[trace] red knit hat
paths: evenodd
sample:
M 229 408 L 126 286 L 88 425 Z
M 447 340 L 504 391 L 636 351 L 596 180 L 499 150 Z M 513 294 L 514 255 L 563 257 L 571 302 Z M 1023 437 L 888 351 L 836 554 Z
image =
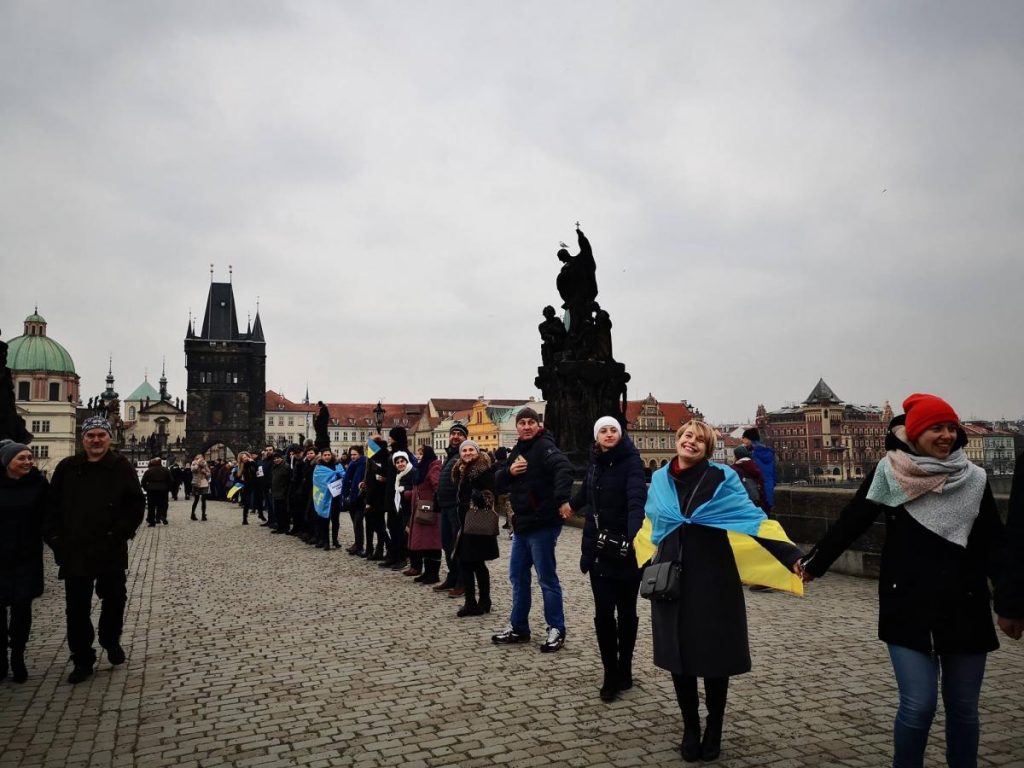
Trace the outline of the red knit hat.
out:
M 907 397 L 903 402 L 903 408 L 906 415 L 905 426 L 908 438 L 913 442 L 927 429 L 933 425 L 945 422 L 960 423 L 959 417 L 952 407 L 944 400 L 932 394 L 915 393 Z

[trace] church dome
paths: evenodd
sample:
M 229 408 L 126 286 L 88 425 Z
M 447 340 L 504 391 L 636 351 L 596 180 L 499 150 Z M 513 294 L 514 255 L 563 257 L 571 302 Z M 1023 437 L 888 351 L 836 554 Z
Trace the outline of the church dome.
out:
M 25 334 L 8 341 L 8 366 L 13 371 L 41 371 L 52 373 L 76 375 L 73 360 L 65 348 L 54 340 L 46 336 L 46 321 L 37 311 L 25 319 Z

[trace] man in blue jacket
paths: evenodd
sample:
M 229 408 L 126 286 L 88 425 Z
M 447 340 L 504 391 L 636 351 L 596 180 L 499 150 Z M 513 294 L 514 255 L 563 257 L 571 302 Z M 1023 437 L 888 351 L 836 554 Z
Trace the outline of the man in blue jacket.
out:
M 531 606 L 531 569 L 535 569 L 542 593 L 547 631 L 545 642 L 540 645 L 541 652 L 556 652 L 563 646 L 566 633 L 561 586 L 556 571 L 555 547 L 565 519 L 572 514 L 570 504 L 573 476 L 572 466 L 563 452 L 556 446 L 552 435 L 543 429 L 536 411 L 526 406 L 516 416 L 518 441 L 508 458 L 508 465 L 495 474 L 495 494 L 509 493 L 513 514 L 513 540 L 509 568 L 512 587 L 512 609 L 508 627 L 491 637 L 495 644 L 521 643 L 530 641 L 529 613 Z
M 750 452 L 753 460 L 761 473 L 764 486 L 764 502 L 761 507 L 769 515 L 774 505 L 774 490 L 776 482 L 775 467 L 775 453 L 773 449 L 761 443 L 761 439 L 759 431 L 755 426 L 744 430 L 741 438 L 744 445 Z

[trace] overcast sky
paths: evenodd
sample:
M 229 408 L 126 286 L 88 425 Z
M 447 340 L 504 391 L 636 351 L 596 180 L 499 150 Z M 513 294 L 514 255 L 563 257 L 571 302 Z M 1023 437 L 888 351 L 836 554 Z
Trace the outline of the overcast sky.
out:
M 846 402 L 895 405 L 912 390 L 941 393 L 967 418 L 1024 415 L 1020 318 L 1024 229 L 1024 6 L 1018 3 L 357 2 L 7 2 L 0 4 L 0 326 L 9 341 L 36 304 L 81 374 L 84 400 L 103 389 L 109 353 L 122 396 L 137 386 L 147 367 L 154 384 L 165 354 L 172 395 L 185 395 L 183 340 L 189 311 L 203 312 L 213 261 L 218 281 L 232 264 L 241 326 L 259 298 L 268 351 L 267 387 L 331 401 L 423 401 L 429 397 L 529 397 L 540 360 L 537 327 L 545 304 L 557 304 L 558 241 L 572 243 L 577 219 L 594 246 L 601 305 L 612 315 L 615 356 L 631 371 L 630 398 L 688 399 L 714 421 L 751 419 L 759 402 L 771 409 L 804 398 L 822 376 Z

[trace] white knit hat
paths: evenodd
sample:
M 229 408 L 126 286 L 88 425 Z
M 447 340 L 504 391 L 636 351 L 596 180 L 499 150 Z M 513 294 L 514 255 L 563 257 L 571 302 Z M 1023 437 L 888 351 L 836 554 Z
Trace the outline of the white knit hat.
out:
M 597 440 L 598 434 L 601 428 L 605 426 L 612 426 L 621 434 L 622 432 L 622 428 L 619 422 L 616 418 L 609 416 L 604 416 L 597 420 L 594 425 L 594 439 Z

